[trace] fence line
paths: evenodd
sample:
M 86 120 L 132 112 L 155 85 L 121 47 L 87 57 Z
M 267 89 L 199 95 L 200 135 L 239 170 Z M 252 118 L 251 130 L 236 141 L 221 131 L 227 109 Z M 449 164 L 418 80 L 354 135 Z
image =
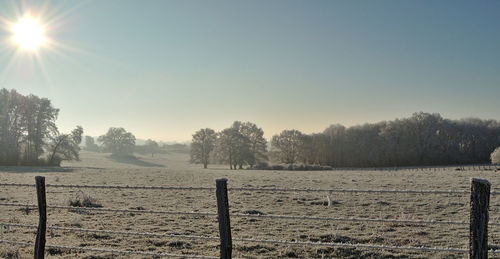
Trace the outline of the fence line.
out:
M 316 192 L 339 193 L 401 193 L 424 194 L 467 194 L 471 191 L 463 190 L 398 190 L 368 189 L 312 189 L 290 188 L 264 188 L 242 187 L 234 187 L 228 189 L 231 191 L 258 191 L 281 192 Z
M 331 221 L 358 222 L 373 222 L 388 223 L 411 224 L 430 225 L 434 224 L 451 225 L 469 225 L 469 222 L 461 221 L 452 221 L 430 220 L 406 220 L 392 219 L 370 218 L 358 218 L 352 217 L 346 218 L 324 217 L 303 216 L 287 215 L 277 215 L 255 214 L 231 214 L 232 217 L 242 217 L 265 218 L 292 219 L 295 220 L 308 220 Z M 500 222 L 489 222 L 488 225 L 500 226 Z
M 271 188 L 237 187 L 229 187 L 228 191 L 254 191 L 277 192 L 316 192 L 339 193 L 399 193 L 422 194 L 468 194 L 470 190 L 405 190 L 403 189 L 399 190 L 395 189 L 391 190 L 377 189 L 318 189 L 296 188 Z M 93 189 L 132 189 L 155 190 L 175 190 L 198 191 L 215 191 L 215 188 L 209 187 L 187 187 L 165 186 L 141 186 L 119 185 L 83 185 L 61 184 L 46 184 L 46 187 L 57 188 L 70 188 Z M 35 187 L 35 184 L 9 183 L 0 183 L 0 186 L 21 187 Z M 492 191 L 490 195 L 500 195 L 500 191 Z
M 230 214 L 226 207 L 228 219 L 221 223 L 221 214 L 219 209 L 219 213 L 202 212 L 161 211 L 155 210 L 99 208 L 64 206 L 54 205 L 46 207 L 52 209 L 66 209 L 76 211 L 110 212 L 125 213 L 141 213 L 175 215 L 210 216 L 218 216 L 220 229 L 221 224 L 229 230 L 229 241 L 251 242 L 273 244 L 304 246 L 341 247 L 368 249 L 402 250 L 440 252 L 465 253 L 475 251 L 483 252 L 487 249 L 474 249 L 469 245 L 469 250 L 460 248 L 438 247 L 398 246 L 370 244 L 301 241 L 269 240 L 246 238 L 230 238 L 230 231 L 229 216 L 238 217 L 268 218 L 287 219 L 359 222 L 374 222 L 429 225 L 434 224 L 461 225 L 467 225 L 467 222 L 459 221 L 412 220 L 369 218 L 345 218 L 325 217 L 282 215 L 248 214 Z M 235 187 L 228 189 L 234 191 L 292 192 L 363 193 L 399 193 L 422 194 L 469 194 L 468 190 L 386 190 L 335 189 L 277 188 Z M 217 188 L 201 187 L 179 187 L 157 186 L 83 185 L 67 185 L 58 184 L 46 186 L 57 188 L 86 188 L 109 189 L 127 189 L 192 190 L 198 191 L 205 190 L 217 190 L 218 195 L 221 189 L 218 183 Z M 67 231 L 76 231 L 90 233 L 102 233 L 122 235 L 129 235 L 151 237 L 171 237 L 210 240 L 220 240 L 217 237 L 211 237 L 165 234 L 160 234 L 141 232 L 133 232 L 106 230 L 59 227 L 54 226 L 47 229 Z M 174 254 L 108 249 L 100 248 L 48 245 L 46 247 L 79 251 L 104 252 L 141 255 L 177 257 L 204 258 L 218 258 L 214 257 L 193 255 L 178 255 Z M 0 222 L 0 226 L 35 228 L 40 232 L 40 226 Z M 0 206 L 9 206 L 20 207 L 29 209 L 39 207 L 32 204 L 0 203 Z M 473 178 L 472 183 L 487 185 L 487 195 L 490 196 L 489 181 Z M 226 184 L 224 184 L 225 197 L 217 200 L 218 207 L 223 203 L 228 204 Z M 0 240 L 0 243 L 6 243 L 24 245 L 34 245 L 29 243 L 5 240 Z M 30 184 L 0 183 L 0 186 L 24 186 L 33 187 Z M 500 225 L 500 223 L 486 221 L 481 227 L 487 230 L 487 225 Z M 224 257 L 221 251 L 221 258 L 231 258 L 232 246 L 229 242 L 229 253 Z M 471 219 L 474 211 L 471 204 Z M 226 179 L 218 179 L 217 183 L 222 180 L 226 183 Z M 220 239 L 222 245 L 223 240 L 221 231 Z M 500 253 L 500 251 L 491 251 L 495 253 Z
M 383 189 L 319 189 L 297 188 L 265 188 L 243 187 L 229 187 L 228 191 L 255 191 L 278 192 L 316 192 L 339 193 L 401 193 L 424 194 L 468 194 L 470 190 L 399 190 L 395 189 L 391 190 Z M 216 188 L 208 187 L 185 187 L 163 186 L 140 186 L 118 185 L 75 185 L 53 184 L 47 184 L 46 187 L 57 188 L 73 188 L 106 189 L 135 189 L 158 190 L 178 190 L 199 191 L 203 190 L 214 191 Z M 35 184 L 5 183 L 0 183 L 0 186 L 29 187 L 35 187 Z M 494 192 L 491 194 L 500 194 L 500 192 L 496 193 Z
M 219 240 L 219 237 L 199 236 L 192 235 L 172 234 L 163 234 L 142 232 L 120 231 L 105 230 L 91 229 L 77 228 L 61 227 L 53 226 L 49 226 L 46 228 L 50 230 L 69 231 L 89 233 L 97 233 L 117 235 L 132 236 L 152 237 L 161 238 L 176 238 L 189 239 L 210 240 Z M 0 227 L 3 226 L 11 227 L 26 228 L 37 229 L 38 225 L 30 225 L 24 224 L 10 223 L 0 222 Z
M 430 247 L 393 246 L 378 245 L 370 244 L 335 243 L 317 242 L 292 241 L 278 240 L 268 240 L 244 238 L 232 238 L 233 241 L 246 242 L 278 244 L 305 246 L 314 246 L 337 247 L 363 248 L 368 249 L 406 250 L 422 251 L 445 252 L 467 253 L 467 250 L 454 248 Z M 109 234 L 128 235 L 152 237 L 173 237 L 193 239 L 218 240 L 218 237 L 208 237 L 200 236 L 180 235 L 160 234 L 136 232 L 110 231 L 106 230 L 86 229 L 77 228 L 55 227 L 51 226 L 46 229 L 83 232 L 88 233 L 102 233 Z M 37 225 L 31 225 L 7 223 L 0 222 L 0 226 L 18 227 L 25 228 L 32 228 L 36 229 Z M 158 255 L 160 254 L 150 253 L 149 255 Z M 204 257 L 193 257 L 196 258 L 206 258 Z M 31 243 L 26 243 L 27 245 L 31 245 Z M 56 247 L 48 245 L 47 247 Z M 4 240 L 0 240 L 1 243 Z M 118 251 L 117 249 L 112 251 Z M 131 252 L 135 254 L 135 251 Z
M 206 256 L 198 255 L 178 254 L 162 253 L 158 253 L 138 251 L 122 250 L 110 249 L 98 248 L 84 247 L 80 247 L 57 245 L 46 245 L 46 247 L 56 249 L 78 251 L 97 252 L 118 254 L 135 255 L 158 256 L 163 257 L 186 258 L 210 259 L 218 259 L 218 257 Z M 26 246 L 33 246 L 34 243 L 23 242 L 7 240 L 0 240 L 0 243 L 4 243 L 13 245 Z
M 67 206 L 51 205 L 46 208 L 55 209 L 64 209 L 82 211 L 112 212 L 129 213 L 136 213 L 155 214 L 178 215 L 206 216 L 217 216 L 217 213 L 205 212 L 191 212 L 169 211 L 145 210 L 121 209 L 101 208 L 79 207 Z M 29 204 L 22 204 L 4 203 L 0 203 L 0 206 L 22 207 L 25 208 L 37 208 L 37 205 Z
M 410 224 L 431 225 L 431 224 L 454 225 L 469 225 L 469 222 L 459 221 L 447 221 L 425 220 L 407 220 L 391 219 L 369 218 L 358 218 L 352 217 L 346 218 L 324 217 L 303 216 L 287 215 L 279 215 L 245 214 L 231 214 L 232 217 L 241 217 L 264 218 L 284 219 L 303 220 L 308 220 L 331 221 L 358 222 L 372 222 L 389 223 Z M 491 225 L 500 225 L 500 223 L 496 223 L 490 222 Z
M 331 221 L 352 222 L 372 222 L 389 223 L 431 225 L 469 225 L 469 222 L 461 221 L 423 220 L 418 220 L 420 219 L 412 220 L 389 219 L 373 218 L 360 218 L 350 217 L 348 218 L 332 217 L 297 216 L 293 215 L 277 215 L 233 213 L 229 216 L 234 217 L 268 218 L 279 219 L 304 220 Z M 142 210 L 120 209 L 95 208 L 64 206 L 53 205 L 46 208 L 53 209 L 63 209 L 83 211 L 117 212 L 120 213 L 136 213 L 155 214 L 178 215 L 209 216 L 217 216 L 217 213 L 203 212 L 191 212 L 169 211 Z M 5 206 L 26 208 L 33 209 L 37 208 L 37 205 L 29 204 L 0 203 L 0 206 Z M 489 222 L 489 225 L 500 226 L 500 222 Z
M 360 248 L 373 249 L 396 250 L 408 250 L 419 251 L 442 252 L 465 253 L 469 251 L 466 249 L 451 248 L 435 247 L 424 247 L 402 246 L 390 246 L 370 244 L 362 244 L 340 243 L 312 242 L 302 241 L 295 241 L 273 240 L 264 240 L 244 238 L 233 238 L 233 241 L 248 242 L 262 243 L 279 244 L 285 245 L 306 246 L 338 247 Z
M 57 188 L 75 188 L 106 189 L 134 189 L 157 190 L 176 190 L 199 191 L 205 190 L 209 191 L 213 191 L 216 189 L 212 187 L 189 187 L 167 186 L 141 186 L 119 185 L 85 185 L 63 184 L 46 184 L 46 187 Z M 28 187 L 35 187 L 35 184 L 7 183 L 0 183 L 0 186 Z

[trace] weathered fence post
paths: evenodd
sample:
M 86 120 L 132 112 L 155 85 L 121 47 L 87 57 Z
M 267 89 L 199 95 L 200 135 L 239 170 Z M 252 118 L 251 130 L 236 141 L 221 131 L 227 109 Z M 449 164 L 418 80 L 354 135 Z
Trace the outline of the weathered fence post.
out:
M 37 196 L 38 202 L 39 218 L 39 222 L 36 239 L 35 245 L 34 258 L 37 259 L 43 259 L 45 251 L 46 233 L 46 201 L 45 182 L 45 178 L 41 176 L 35 176 L 36 184 Z
M 220 259 L 232 259 L 232 243 L 230 223 L 229 210 L 229 206 L 227 188 L 227 179 L 223 178 L 224 179 L 216 179 L 216 190 L 218 213 L 218 217 L 220 237 Z
M 472 178 L 471 183 L 470 217 L 470 229 L 469 252 L 469 259 L 484 259 L 488 258 L 488 243 L 487 239 L 488 235 L 489 208 L 490 192 L 491 184 L 485 179 Z

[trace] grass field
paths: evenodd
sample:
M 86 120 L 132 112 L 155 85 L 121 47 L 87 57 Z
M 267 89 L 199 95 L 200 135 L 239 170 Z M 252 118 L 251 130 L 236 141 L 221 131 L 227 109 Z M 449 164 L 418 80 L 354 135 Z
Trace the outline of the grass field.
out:
M 215 178 L 227 177 L 229 187 L 337 188 L 352 189 L 422 189 L 469 190 L 471 177 L 486 178 L 492 183 L 492 189 L 500 189 L 500 173 L 492 171 L 456 171 L 452 168 L 438 171 L 429 170 L 423 171 L 398 170 L 394 171 L 319 171 L 315 172 L 228 170 L 227 166 L 211 165 L 209 169 L 202 169 L 200 165 L 190 165 L 186 154 L 171 154 L 153 157 L 139 156 L 137 160 L 110 159 L 109 154 L 82 152 L 82 161 L 65 163 L 62 168 L 28 168 L 0 167 L 0 183 L 34 183 L 34 175 L 46 176 L 46 183 L 75 184 L 193 186 L 215 187 Z M 356 193 L 334 194 L 334 206 L 324 206 L 327 199 L 326 193 L 302 193 L 229 191 L 230 213 L 243 213 L 249 210 L 256 210 L 266 214 L 320 216 L 327 217 L 345 217 L 469 221 L 469 194 L 384 194 Z M 261 239 L 360 243 L 399 246 L 421 246 L 466 248 L 468 243 L 468 225 L 425 225 L 385 223 L 365 223 L 243 218 L 232 217 L 231 221 L 233 237 Z M 52 208 L 48 213 L 48 225 L 65 227 L 211 236 L 218 236 L 218 224 L 215 218 L 202 216 L 178 216 L 125 213 L 78 212 Z M 180 191 L 47 188 L 48 205 L 68 205 L 69 200 L 82 192 L 92 197 L 105 208 L 216 212 L 215 192 L 211 191 Z M 47 244 L 161 252 L 210 255 L 218 256 L 218 242 L 179 239 L 143 238 L 128 236 L 57 231 L 48 231 Z M 464 254 L 310 247 L 234 242 L 233 256 L 240 258 L 463 258 Z M 0 187 L 0 202 L 9 203 L 36 204 L 36 195 L 33 187 Z M 0 207 L 0 222 L 37 224 L 37 213 L 11 207 Z M 0 239 L 34 242 L 36 229 L 2 228 Z M 47 258 L 116 258 L 118 255 L 85 252 L 79 253 L 53 249 L 48 251 Z M 20 258 L 31 258 L 33 247 L 19 248 L 0 244 L 0 257 L 8 258 L 19 254 Z M 491 196 L 490 221 L 500 222 L 500 196 Z M 490 226 L 489 244 L 500 244 L 500 227 Z

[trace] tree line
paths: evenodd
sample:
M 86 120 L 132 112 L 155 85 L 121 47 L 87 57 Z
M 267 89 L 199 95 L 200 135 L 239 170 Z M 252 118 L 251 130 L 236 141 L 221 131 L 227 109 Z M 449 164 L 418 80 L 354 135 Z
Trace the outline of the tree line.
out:
M 156 141 L 148 139 L 141 145 L 136 145 L 136 137 L 130 132 L 121 127 L 112 127 L 108 129 L 107 133 L 98 137 L 96 141 L 92 136 L 85 136 L 85 150 L 95 152 L 106 152 L 110 153 L 114 156 L 120 156 L 122 157 L 131 156 L 135 153 L 154 156 L 156 154 L 164 154 L 170 151 L 177 152 L 185 152 L 186 146 L 181 144 L 174 144 L 170 145 L 166 144 L 161 145 Z M 97 144 L 98 141 L 100 145 Z
M 191 149 L 191 162 L 204 164 L 205 169 L 209 163 L 219 163 L 228 164 L 232 170 L 246 166 L 252 168 L 260 163 L 263 164 L 270 160 L 293 166 L 297 164 L 310 165 L 321 165 L 335 167 L 389 167 L 488 163 L 498 156 L 492 152 L 500 145 L 500 123 L 495 120 L 484 120 L 473 118 L 457 120 L 444 119 L 437 113 L 432 114 L 419 112 L 407 118 L 349 127 L 336 124 L 330 126 L 320 133 L 305 134 L 297 130 L 285 130 L 272 137 L 269 152 L 267 148 L 267 141 L 263 138 L 264 131 L 251 122 L 242 123 L 237 121 L 230 127 L 218 132 L 211 129 L 202 129 L 193 134 Z
M 206 168 L 210 161 L 214 161 L 221 163 L 229 164 L 230 169 L 242 169 L 245 164 L 252 168 L 256 164 L 267 160 L 267 142 L 265 139 L 263 130 L 253 123 L 249 122 L 245 122 L 235 121 L 232 126 L 217 133 L 213 130 L 208 128 L 197 131 L 193 136 L 191 147 L 191 162 L 200 163 Z
M 54 108 L 51 103 L 47 98 L 41 98 L 31 94 L 26 96 L 18 93 L 14 90 L 0 89 L 0 165 L 7 165 L 11 166 L 24 165 L 60 165 L 61 161 L 68 160 L 79 159 L 79 145 L 82 139 L 83 129 L 80 125 L 70 133 L 60 133 L 55 122 L 59 113 L 59 109 Z

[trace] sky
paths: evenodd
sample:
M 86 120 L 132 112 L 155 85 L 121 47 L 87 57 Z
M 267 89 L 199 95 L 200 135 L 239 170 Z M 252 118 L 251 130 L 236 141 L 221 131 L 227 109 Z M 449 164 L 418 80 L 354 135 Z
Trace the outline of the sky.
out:
M 338 123 L 349 126 L 411 116 L 415 112 L 436 112 L 447 118 L 475 117 L 500 120 L 500 1 L 401 1 L 397 0 L 361 1 L 329 1 L 261 0 L 243 1 L 169 0 L 43 1 L 20 1 L 6 0 L 0 2 L 0 88 L 14 89 L 23 94 L 33 94 L 50 99 L 60 112 L 57 122 L 61 131 L 69 131 L 77 125 L 83 126 L 86 135 L 97 136 L 104 134 L 109 127 L 123 127 L 139 138 L 166 141 L 189 141 L 196 130 L 208 127 L 219 131 L 229 126 L 236 120 L 253 122 L 263 129 L 267 138 L 285 129 L 297 129 L 305 133 L 321 132 L 330 125 Z M 36 18 L 44 28 L 48 44 L 41 46 L 34 51 L 22 50 L 12 42 L 11 26 L 28 14 Z

